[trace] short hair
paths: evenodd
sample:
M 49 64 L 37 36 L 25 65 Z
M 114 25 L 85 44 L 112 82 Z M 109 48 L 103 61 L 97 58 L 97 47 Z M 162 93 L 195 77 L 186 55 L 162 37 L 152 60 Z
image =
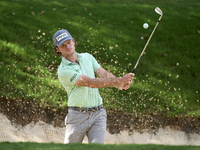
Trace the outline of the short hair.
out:
M 55 46 L 54 49 L 54 55 L 58 57 L 60 57 L 62 55 L 60 51 L 59 53 L 56 48 L 58 48 L 58 46 Z

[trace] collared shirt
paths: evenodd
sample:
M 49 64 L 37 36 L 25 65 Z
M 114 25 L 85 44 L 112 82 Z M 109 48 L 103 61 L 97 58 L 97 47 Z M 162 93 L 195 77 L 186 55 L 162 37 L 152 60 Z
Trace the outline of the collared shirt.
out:
M 67 92 L 68 98 L 68 106 L 85 107 L 93 107 L 98 106 L 102 104 L 102 99 L 99 93 L 99 92 L 98 88 L 94 88 L 78 86 L 74 86 L 76 81 L 82 74 L 90 77 L 91 78 L 95 78 L 95 72 L 100 66 L 94 57 L 88 53 L 83 53 L 81 54 L 77 53 L 79 64 L 77 63 L 73 63 L 67 60 L 66 58 L 62 57 L 62 60 L 60 65 L 58 68 L 58 77 L 60 82 L 63 86 Z

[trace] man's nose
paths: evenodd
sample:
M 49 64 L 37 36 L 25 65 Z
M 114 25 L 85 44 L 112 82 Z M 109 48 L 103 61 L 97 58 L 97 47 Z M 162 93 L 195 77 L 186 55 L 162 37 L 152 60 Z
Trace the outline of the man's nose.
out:
M 70 47 L 70 44 L 66 44 L 65 47 L 68 48 Z

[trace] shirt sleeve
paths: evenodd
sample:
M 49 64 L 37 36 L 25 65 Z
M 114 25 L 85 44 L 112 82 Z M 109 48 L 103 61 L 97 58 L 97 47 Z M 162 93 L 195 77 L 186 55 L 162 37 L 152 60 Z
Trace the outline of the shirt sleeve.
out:
M 63 71 L 58 71 L 58 77 L 60 82 L 64 87 L 67 86 L 71 86 L 75 84 L 76 80 L 80 77 L 82 73 L 76 71 L 71 69 L 66 68 L 66 69 L 61 70 Z

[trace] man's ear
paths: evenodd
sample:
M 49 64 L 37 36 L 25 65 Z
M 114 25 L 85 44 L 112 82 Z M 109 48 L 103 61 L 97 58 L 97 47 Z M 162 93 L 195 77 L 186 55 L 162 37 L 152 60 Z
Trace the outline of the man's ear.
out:
M 60 52 L 59 48 L 57 47 L 59 46 L 55 46 L 54 49 L 58 52 Z

